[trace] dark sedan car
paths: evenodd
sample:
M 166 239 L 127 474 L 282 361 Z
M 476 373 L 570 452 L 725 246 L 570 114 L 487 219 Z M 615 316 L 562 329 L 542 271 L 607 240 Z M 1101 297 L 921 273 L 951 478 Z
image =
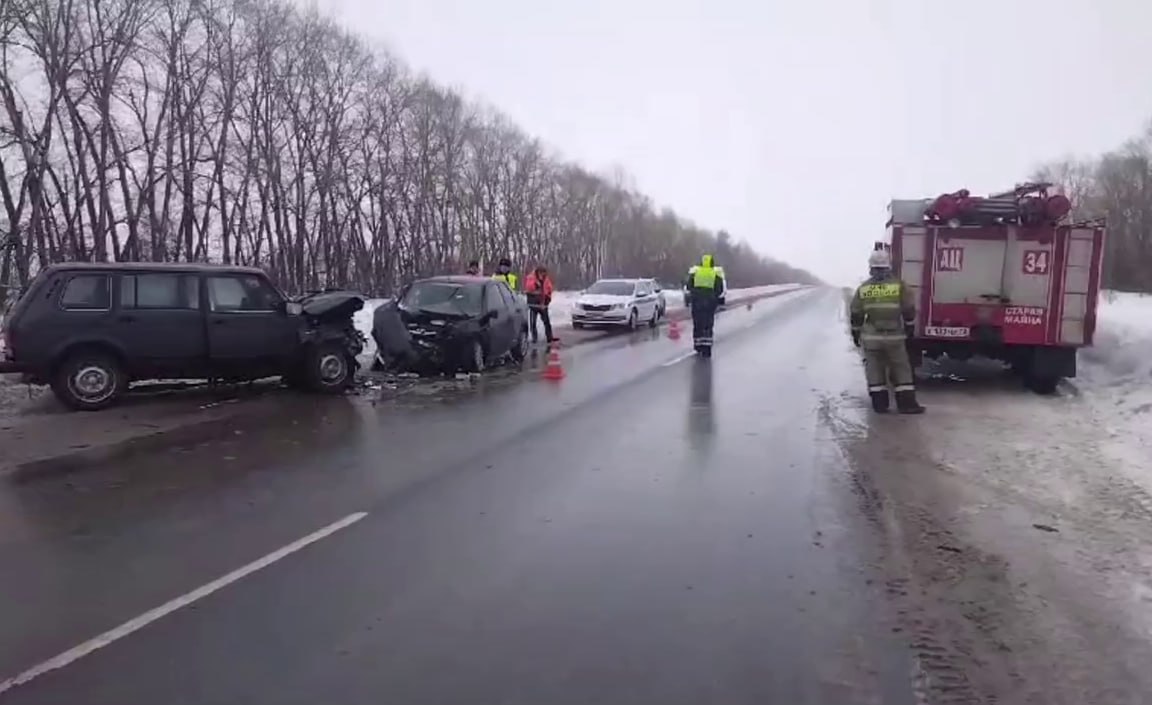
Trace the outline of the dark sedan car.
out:
M 375 369 L 451 374 L 458 371 L 479 372 L 507 357 L 519 362 L 526 356 L 528 347 L 527 305 L 503 281 L 469 276 L 442 276 L 416 281 L 405 288 L 396 299 L 378 307 L 374 315 L 373 336 L 378 348 Z

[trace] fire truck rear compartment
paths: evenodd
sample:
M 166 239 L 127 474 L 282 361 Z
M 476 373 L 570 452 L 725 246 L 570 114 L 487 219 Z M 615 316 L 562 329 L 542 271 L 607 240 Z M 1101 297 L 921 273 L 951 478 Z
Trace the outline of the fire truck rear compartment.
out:
M 976 198 L 963 191 L 935 199 L 892 201 L 887 240 L 875 245 L 892 251 L 894 267 L 915 296 L 918 312 L 915 339 L 908 344 L 915 360 L 946 358 L 963 361 L 978 357 L 1003 361 L 1024 378 L 1035 391 L 1054 391 L 1060 378 L 1076 376 L 1076 349 L 1092 342 L 1104 230 L 1102 224 L 1062 224 L 1067 211 L 1063 197 L 1049 196 L 1048 184 L 1029 184 L 989 198 Z

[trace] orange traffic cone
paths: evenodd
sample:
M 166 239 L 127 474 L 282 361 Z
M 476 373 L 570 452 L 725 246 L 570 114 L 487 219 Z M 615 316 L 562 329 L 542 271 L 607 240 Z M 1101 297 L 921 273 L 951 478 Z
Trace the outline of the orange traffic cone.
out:
M 668 337 L 672 340 L 678 340 L 681 336 L 678 319 L 672 318 L 669 323 Z
M 565 374 L 560 359 L 558 351 L 553 348 L 549 353 L 547 364 L 543 372 L 543 378 L 547 380 L 558 381 L 564 378 Z

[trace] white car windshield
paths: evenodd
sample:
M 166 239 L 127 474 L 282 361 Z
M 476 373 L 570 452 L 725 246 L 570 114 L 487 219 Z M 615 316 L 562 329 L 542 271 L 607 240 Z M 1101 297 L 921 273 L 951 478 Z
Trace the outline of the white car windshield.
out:
M 636 287 L 633 282 L 601 280 L 595 283 L 587 289 L 585 293 L 599 295 L 632 296 Z

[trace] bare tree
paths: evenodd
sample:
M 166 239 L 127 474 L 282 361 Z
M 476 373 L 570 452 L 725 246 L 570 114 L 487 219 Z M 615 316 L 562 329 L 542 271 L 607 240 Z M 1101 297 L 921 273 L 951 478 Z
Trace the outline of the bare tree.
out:
M 8 0 L 0 5 L 0 227 L 0 281 L 24 282 L 50 262 L 73 259 L 208 260 L 263 266 L 291 292 L 326 286 L 350 286 L 384 294 L 409 277 L 459 269 L 467 260 L 509 257 L 521 268 L 547 263 L 562 286 L 578 285 L 603 274 L 652 275 L 674 281 L 704 251 L 718 254 L 735 286 L 811 277 L 758 255 L 726 234 L 715 236 L 645 198 L 622 170 L 602 177 L 565 162 L 491 108 L 470 104 L 457 93 L 412 74 L 399 62 L 317 15 L 265 0 Z M 1134 156 L 1092 172 L 1092 203 L 1131 202 Z
M 1093 160 L 1068 158 L 1050 163 L 1037 170 L 1036 176 L 1063 185 L 1074 206 L 1073 217 L 1079 220 L 1105 218 L 1108 225 L 1103 272 L 1104 285 L 1113 289 L 1152 292 L 1152 147 L 1152 123 L 1143 134 L 1117 149 Z

